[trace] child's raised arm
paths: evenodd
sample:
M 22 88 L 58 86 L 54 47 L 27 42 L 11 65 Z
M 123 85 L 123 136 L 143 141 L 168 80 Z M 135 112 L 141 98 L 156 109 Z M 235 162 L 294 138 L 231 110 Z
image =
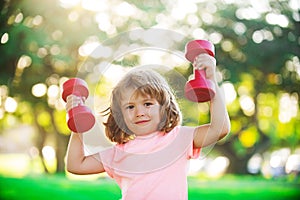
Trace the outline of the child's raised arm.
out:
M 100 163 L 99 155 L 95 154 L 96 155 L 85 156 L 84 151 L 83 141 L 82 134 L 84 133 L 72 133 L 70 139 L 67 151 L 66 160 L 66 167 L 67 171 L 68 171 L 75 174 L 94 174 L 104 172 L 104 168 L 101 162 Z M 72 107 L 76 106 L 80 103 L 83 103 L 83 100 L 79 97 L 73 95 L 69 95 L 67 99 L 66 109 L 67 111 L 71 109 Z
M 216 62 L 215 58 L 207 54 L 200 54 L 195 60 L 194 67 L 201 69 L 206 69 L 206 78 L 211 80 L 215 85 L 215 94 L 214 98 L 210 101 L 210 110 L 211 118 L 210 123 L 197 127 L 195 131 L 194 142 L 194 148 L 200 147 L 204 147 L 214 143 L 226 136 L 230 131 L 230 122 L 227 110 L 226 108 L 224 95 L 218 85 L 216 79 Z

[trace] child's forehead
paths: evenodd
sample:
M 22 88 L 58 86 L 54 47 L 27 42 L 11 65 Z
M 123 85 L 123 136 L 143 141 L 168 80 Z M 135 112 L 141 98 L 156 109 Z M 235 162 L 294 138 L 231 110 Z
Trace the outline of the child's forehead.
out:
M 151 98 L 151 95 L 144 92 L 137 88 L 127 88 L 122 92 L 121 101 L 129 101 L 130 99 L 141 98 L 139 97 L 146 98 Z

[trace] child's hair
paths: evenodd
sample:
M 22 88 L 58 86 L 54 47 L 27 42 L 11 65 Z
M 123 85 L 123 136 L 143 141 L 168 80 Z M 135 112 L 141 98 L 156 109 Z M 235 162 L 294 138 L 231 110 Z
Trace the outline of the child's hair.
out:
M 127 73 L 119 82 L 114 88 L 112 92 L 110 107 L 106 110 L 108 117 L 107 122 L 104 124 L 106 128 L 105 131 L 106 135 L 111 141 L 119 144 L 123 144 L 127 142 L 134 137 L 131 137 L 133 133 L 129 130 L 124 121 L 121 109 L 120 103 L 123 96 L 121 95 L 129 89 L 135 90 L 134 95 L 150 95 L 151 98 L 155 98 L 161 106 L 160 110 L 161 120 L 160 124 L 158 126 L 158 130 L 166 133 L 170 132 L 173 128 L 181 123 L 181 113 L 171 89 L 165 79 L 158 73 L 152 70 L 146 69 L 134 69 Z

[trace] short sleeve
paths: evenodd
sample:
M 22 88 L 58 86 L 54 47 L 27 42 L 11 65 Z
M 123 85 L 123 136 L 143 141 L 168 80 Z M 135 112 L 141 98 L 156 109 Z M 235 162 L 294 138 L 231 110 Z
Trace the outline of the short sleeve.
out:
M 109 148 L 103 151 L 99 152 L 99 155 L 105 171 L 111 178 L 114 178 L 112 169 L 113 168 L 109 167 L 109 163 L 113 162 L 112 161 L 113 156 L 114 152 L 112 147 Z
M 194 144 L 193 143 L 195 127 L 189 127 L 183 126 L 180 131 L 182 132 L 179 134 L 184 134 L 188 139 L 190 143 L 187 149 L 187 158 L 190 159 L 194 159 L 199 158 L 201 152 L 201 148 L 194 148 Z

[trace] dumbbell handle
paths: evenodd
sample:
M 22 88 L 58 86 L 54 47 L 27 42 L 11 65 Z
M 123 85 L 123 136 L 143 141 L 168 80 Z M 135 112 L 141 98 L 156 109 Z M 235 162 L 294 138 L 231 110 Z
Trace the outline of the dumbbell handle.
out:
M 201 54 L 207 54 L 213 57 L 215 57 L 215 49 L 214 45 L 210 42 L 206 40 L 194 40 L 187 43 L 186 48 L 186 52 L 185 56 L 192 64 L 197 59 L 195 58 Z M 195 68 L 195 65 L 194 67 L 195 73 L 194 71 L 195 77 L 196 78 L 202 78 L 198 76 L 200 75 L 204 78 L 206 78 L 206 74 L 205 70 L 200 70 Z M 197 71 L 196 73 L 196 70 L 199 70 Z M 198 71 L 200 72 L 198 73 L 197 73 Z

